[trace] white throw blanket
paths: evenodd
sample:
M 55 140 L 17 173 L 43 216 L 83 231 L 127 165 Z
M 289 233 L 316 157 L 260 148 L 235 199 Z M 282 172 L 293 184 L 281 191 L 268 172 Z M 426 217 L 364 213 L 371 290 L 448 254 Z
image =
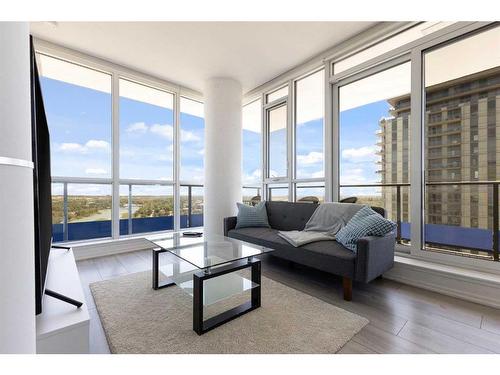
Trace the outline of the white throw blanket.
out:
M 303 231 L 279 231 L 278 235 L 295 247 L 298 247 L 312 242 L 328 240 L 334 240 L 337 232 L 346 225 L 349 220 L 364 206 L 360 204 L 340 203 L 329 202 L 320 204 L 306 224 Z
M 305 231 L 325 232 L 333 236 L 342 228 L 347 224 L 347 223 L 364 205 L 359 204 L 345 203 L 327 202 L 319 205 L 306 224 L 304 230 Z
M 310 243 L 318 241 L 330 240 L 334 240 L 336 238 L 323 232 L 304 231 L 300 231 L 294 230 L 296 231 L 279 231 L 277 235 L 285 240 L 295 247 L 298 247 Z

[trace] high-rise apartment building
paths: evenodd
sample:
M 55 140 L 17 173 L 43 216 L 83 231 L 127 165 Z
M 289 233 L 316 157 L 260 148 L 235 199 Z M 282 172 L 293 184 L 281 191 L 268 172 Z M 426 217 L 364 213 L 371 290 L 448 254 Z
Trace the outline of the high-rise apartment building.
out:
M 424 159 L 426 188 L 425 201 L 425 224 L 433 224 L 488 229 L 492 229 L 492 185 L 431 185 L 437 182 L 474 181 L 495 181 L 500 179 L 500 68 L 494 68 L 432 86 L 426 88 L 424 138 L 423 146 L 425 151 Z M 381 159 L 380 164 L 381 183 L 408 183 L 410 171 L 410 94 L 388 100 L 392 107 L 389 117 L 380 119 L 379 143 Z M 396 188 L 385 188 L 382 192 L 383 203 L 394 219 L 396 214 Z M 402 201 L 402 222 L 409 222 L 409 187 L 403 187 L 401 191 Z

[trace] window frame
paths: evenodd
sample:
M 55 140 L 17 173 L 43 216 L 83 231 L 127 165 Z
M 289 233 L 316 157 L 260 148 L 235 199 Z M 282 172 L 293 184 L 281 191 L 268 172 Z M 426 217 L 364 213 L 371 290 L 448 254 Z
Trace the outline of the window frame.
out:
M 424 123 L 425 104 L 424 67 L 423 60 L 425 52 L 465 39 L 475 34 L 499 26 L 500 22 L 457 22 L 457 23 L 437 31 L 417 40 L 376 57 L 336 75 L 331 75 L 329 79 L 332 99 L 332 110 L 331 117 L 333 134 L 338 134 L 339 115 L 338 92 L 335 96 L 335 87 L 337 83 L 352 76 L 354 77 L 362 75 L 367 72 L 375 72 L 378 68 L 391 63 L 403 56 L 409 56 L 411 63 L 411 102 L 410 139 L 412 146 L 410 153 L 410 171 L 410 198 L 411 242 L 409 255 L 396 249 L 398 256 L 427 260 L 440 264 L 472 268 L 472 269 L 483 270 L 500 274 L 500 263 L 429 251 L 424 249 L 424 236 L 423 231 L 424 215 L 423 211 L 424 205 L 425 184 L 424 171 Z M 339 161 L 338 146 L 338 137 L 334 136 L 330 140 L 333 144 L 332 148 L 337 151 L 333 154 L 333 169 L 337 168 L 337 178 Z M 338 200 L 338 194 L 339 180 L 334 178 L 331 187 L 334 200 Z M 336 61 L 333 60 L 328 62 L 331 67 Z
M 324 72 L 324 78 L 328 77 L 324 66 L 321 66 L 293 80 L 293 127 L 292 131 L 293 143 L 293 152 L 292 156 L 293 172 L 293 182 L 304 182 L 308 181 L 315 182 L 321 182 L 325 181 L 326 177 L 326 150 L 327 146 L 326 137 L 326 130 L 325 132 L 326 124 L 325 109 L 326 107 L 324 103 L 323 107 L 323 144 L 322 148 L 323 152 L 323 177 L 315 178 L 304 178 L 298 179 L 297 176 L 297 99 L 298 101 L 297 92 L 297 86 L 298 82 L 311 76 L 322 71 Z M 325 94 L 323 91 L 323 102 L 325 102 Z M 325 187 L 325 195 L 326 193 L 326 185 Z M 295 201 L 295 194 L 294 199 Z
M 265 170 L 264 179 L 266 183 L 269 182 L 285 181 L 289 180 L 291 170 L 290 165 L 289 150 L 290 146 L 289 125 L 289 102 L 288 97 L 283 97 L 272 102 L 264 106 L 264 115 L 265 119 L 264 123 L 265 153 Z M 285 107 L 287 112 L 285 128 L 286 158 L 285 164 L 286 172 L 284 176 L 270 177 L 270 138 L 270 113 L 274 110 L 281 108 L 281 107 Z
M 73 183 L 102 184 L 112 184 L 112 233 L 110 237 L 68 242 L 72 245 L 94 243 L 120 239 L 133 238 L 139 235 L 135 234 L 120 235 L 119 223 L 120 219 L 120 185 L 149 185 L 172 186 L 174 198 L 174 231 L 180 230 L 180 186 L 191 184 L 184 181 L 179 181 L 180 157 L 180 103 L 181 97 L 203 103 L 203 95 L 198 92 L 114 63 L 36 38 L 34 42 L 36 54 L 41 54 L 110 75 L 111 79 L 111 101 L 112 135 L 111 139 L 112 157 L 112 172 L 110 178 L 98 178 L 54 176 L 51 182 L 64 184 Z M 120 178 L 119 172 L 120 168 L 120 143 L 119 102 L 120 98 L 119 89 L 119 79 L 125 80 L 168 93 L 173 95 L 173 124 L 174 134 L 173 173 L 172 180 L 128 179 Z M 168 233 L 173 231 L 171 230 L 157 232 L 143 233 L 139 234 L 142 237 L 153 234 Z M 65 244 L 66 241 L 58 243 Z
M 415 22 L 391 32 L 387 35 L 354 51 L 341 45 L 336 53 L 316 64 L 309 62 L 300 67 L 295 68 L 292 73 L 285 74 L 283 79 L 275 78 L 271 85 L 263 86 L 250 92 L 249 95 L 261 95 L 264 103 L 267 94 L 287 84 L 292 85 L 289 91 L 289 109 L 294 111 L 294 95 L 293 82 L 317 69 L 325 69 L 325 115 L 324 119 L 325 143 L 325 176 L 323 180 L 325 184 L 325 201 L 339 201 L 339 158 L 338 125 L 339 115 L 338 94 L 334 93 L 334 85 L 352 76 L 369 75 L 399 64 L 404 60 L 411 61 L 411 98 L 410 139 L 412 143 L 410 154 L 410 172 L 409 181 L 411 186 L 409 198 L 410 203 L 411 243 L 409 253 L 401 252 L 396 248 L 398 256 L 420 259 L 442 264 L 492 272 L 500 274 L 500 262 L 486 262 L 482 260 L 426 251 L 422 248 L 423 236 L 423 187 L 424 182 L 423 169 L 423 117 L 424 113 L 423 100 L 423 51 L 448 43 L 452 43 L 492 27 L 499 26 L 500 22 L 457 22 L 359 64 L 336 75 L 333 74 L 333 64 L 351 55 L 419 24 Z M 291 155 L 292 173 L 287 179 L 263 181 L 263 194 L 267 193 L 269 184 L 289 182 L 290 202 L 295 200 L 295 183 L 301 182 L 295 178 L 294 151 Z M 262 116 L 265 118 L 267 105 L 263 104 Z M 289 116 L 294 125 L 293 111 Z M 266 172 L 267 164 L 263 164 L 263 172 Z M 366 35 L 365 40 L 369 40 L 371 36 Z M 263 144 L 267 147 L 267 141 Z

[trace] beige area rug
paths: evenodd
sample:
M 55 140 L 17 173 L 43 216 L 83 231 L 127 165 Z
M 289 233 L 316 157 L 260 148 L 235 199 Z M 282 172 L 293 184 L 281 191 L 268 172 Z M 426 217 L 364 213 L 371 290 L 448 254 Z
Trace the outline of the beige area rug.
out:
M 151 287 L 151 272 L 147 271 L 95 283 L 90 286 L 105 333 L 112 353 L 335 353 L 368 323 L 367 319 L 344 310 L 267 278 L 262 277 L 262 303 L 261 307 L 200 336 L 192 330 L 192 298 L 177 286 L 170 287 L 155 291 Z M 241 302 L 240 298 L 248 298 L 248 293 L 224 300 L 211 307 L 210 316 L 220 312 L 214 310 L 235 306 Z

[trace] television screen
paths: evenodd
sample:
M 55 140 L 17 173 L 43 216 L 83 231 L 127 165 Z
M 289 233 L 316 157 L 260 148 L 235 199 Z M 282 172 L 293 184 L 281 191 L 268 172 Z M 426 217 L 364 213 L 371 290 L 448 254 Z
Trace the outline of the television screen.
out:
M 31 37 L 30 43 L 31 51 L 31 89 L 32 133 L 32 154 L 34 165 L 34 185 L 35 251 L 35 275 L 36 301 L 36 315 L 42 312 L 42 303 L 45 286 L 49 255 L 52 243 L 52 215 L 50 157 L 50 143 L 48 126 L 44 107 L 33 42 Z

